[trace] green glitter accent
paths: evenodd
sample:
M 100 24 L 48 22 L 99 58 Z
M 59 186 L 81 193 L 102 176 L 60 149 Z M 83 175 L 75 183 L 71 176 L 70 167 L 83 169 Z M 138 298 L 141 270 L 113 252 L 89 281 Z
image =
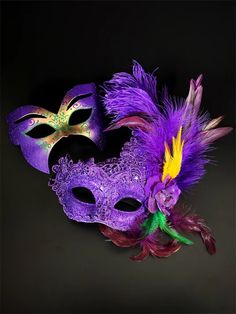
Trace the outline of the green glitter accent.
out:
M 39 144 L 42 148 L 43 149 L 48 150 L 51 146 L 48 142 L 44 141 L 40 141 Z
M 57 130 L 62 128 L 66 123 L 68 119 L 68 115 L 63 111 L 64 112 L 60 112 L 57 114 L 50 114 L 46 117 L 50 120 L 47 122 L 53 124 L 54 128 Z
M 89 137 L 91 132 L 87 123 L 83 123 L 81 126 L 82 129 L 86 132 Z
M 44 140 L 40 139 L 38 139 L 37 143 L 43 150 L 47 150 L 53 146 L 55 141 L 56 142 L 62 137 L 58 136 L 58 131 L 61 131 L 67 134 L 71 132 L 71 128 L 72 128 L 68 123 L 70 117 L 72 113 L 70 112 L 60 111 L 56 114 L 49 112 L 44 112 L 43 114 L 46 118 L 45 122 L 43 121 L 39 122 L 39 120 L 36 121 L 31 129 L 33 129 L 39 125 L 44 124 L 50 125 L 50 126 L 54 128 L 55 132 L 53 133 L 55 133 L 54 137 L 50 137 L 50 143 Z M 81 124 L 79 133 L 77 134 L 83 133 L 87 135 L 89 137 L 91 137 L 91 131 L 87 122 L 85 122 Z M 23 131 L 20 133 L 26 137 L 29 136 L 24 132 Z M 38 111 L 39 115 L 42 111 Z
M 160 230 L 168 234 L 170 237 L 188 245 L 193 244 L 193 242 L 178 233 L 177 231 L 170 227 L 167 221 L 166 217 L 162 212 L 158 210 L 155 214 L 150 214 L 146 220 L 145 220 L 141 226 L 144 230 L 146 236 L 154 232 L 159 228 L 160 228 Z

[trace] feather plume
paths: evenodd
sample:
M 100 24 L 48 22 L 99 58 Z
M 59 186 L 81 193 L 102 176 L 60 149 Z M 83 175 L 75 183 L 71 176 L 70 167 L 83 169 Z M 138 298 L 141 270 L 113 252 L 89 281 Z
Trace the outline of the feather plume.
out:
M 113 116 L 113 122 L 117 121 L 125 117 L 131 116 L 135 113 L 141 113 L 145 112 L 147 116 L 151 116 L 154 120 L 158 117 L 159 113 L 158 109 L 155 104 L 157 101 L 157 96 L 156 81 L 155 77 L 151 74 L 146 73 L 140 65 L 135 61 L 133 61 L 133 75 L 123 72 L 114 74 L 111 80 L 104 83 L 103 88 L 105 91 L 105 97 L 103 98 L 105 105 L 106 110 L 108 114 Z
M 111 80 L 105 83 L 104 88 L 106 94 L 104 98 L 105 107 L 108 114 L 113 115 L 113 123 L 118 122 L 109 129 L 111 130 L 117 127 L 127 126 L 135 130 L 133 134 L 139 139 L 143 150 L 148 152 L 148 176 L 160 175 L 166 176 L 167 168 L 174 169 L 172 174 L 181 190 L 185 189 L 199 181 L 205 172 L 205 166 L 209 161 L 206 154 L 211 147 L 212 142 L 230 132 L 232 128 L 215 128 L 222 119 L 221 117 L 211 120 L 207 114 L 200 115 L 199 112 L 203 89 L 202 84 L 202 74 L 195 80 L 190 81 L 189 93 L 186 99 L 171 98 L 166 88 L 157 98 L 156 85 L 156 78 L 151 74 L 146 73 L 140 65 L 134 61 L 133 70 L 133 74 L 123 73 L 116 73 Z M 174 159 L 170 152 L 170 147 L 177 144 L 175 137 L 178 133 L 181 127 L 181 147 L 178 146 L 178 153 Z M 137 122 L 138 117 L 143 118 L 146 122 L 142 121 Z M 128 120 L 120 120 L 128 118 Z M 175 140 L 173 144 L 173 136 Z
M 223 117 L 211 120 L 208 114 L 199 114 L 203 90 L 201 74 L 196 80 L 191 80 L 187 99 L 177 98 L 170 98 L 166 87 L 157 98 L 156 83 L 156 78 L 151 74 L 146 73 L 140 65 L 134 61 L 133 74 L 123 73 L 116 73 L 111 80 L 105 83 L 104 88 L 105 92 L 104 103 L 108 114 L 113 116 L 112 125 L 106 129 L 111 130 L 125 126 L 133 129 L 133 135 L 140 141 L 140 147 L 147 153 L 147 178 L 162 178 L 163 182 L 168 176 L 175 181 L 179 189 L 183 190 L 198 182 L 205 172 L 205 166 L 209 161 L 206 154 L 211 148 L 211 144 L 217 139 L 229 133 L 233 129 L 228 127 L 217 128 Z M 144 259 L 150 255 L 158 257 L 166 257 L 178 251 L 181 247 L 180 242 L 191 244 L 192 242 L 179 234 L 178 232 L 191 233 L 199 233 L 209 253 L 214 254 L 216 250 L 214 237 L 210 229 L 202 218 L 194 214 L 184 214 L 173 208 L 169 216 L 161 221 L 149 221 L 150 215 L 137 224 L 128 232 L 121 232 L 105 226 L 99 227 L 102 233 L 118 246 L 127 247 L 139 246 L 142 250 L 135 256 L 131 257 L 132 260 L 139 261 Z M 150 197 L 148 204 L 153 211 L 152 215 L 156 214 L 155 199 Z M 162 243 L 161 236 L 163 232 L 173 238 L 166 244 Z M 150 228 L 151 232 L 145 232 L 145 224 L 151 222 Z

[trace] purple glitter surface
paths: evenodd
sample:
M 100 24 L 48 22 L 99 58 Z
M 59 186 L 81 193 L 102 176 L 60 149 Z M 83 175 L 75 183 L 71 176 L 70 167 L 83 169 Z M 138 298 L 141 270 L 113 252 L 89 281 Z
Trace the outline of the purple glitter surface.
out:
M 79 161 L 76 165 L 67 156 L 60 159 L 57 165 L 53 166 L 53 171 L 55 174 L 55 178 L 50 180 L 49 184 L 56 193 L 60 202 L 63 206 L 64 211 L 69 218 L 80 222 L 95 223 L 93 222 L 101 223 L 118 230 L 124 231 L 129 230 L 136 220 L 145 215 L 146 210 L 143 205 L 135 211 L 130 212 L 119 210 L 114 207 L 117 202 L 123 198 L 133 198 L 143 204 L 145 199 L 144 186 L 146 178 L 145 156 L 142 152 L 136 138 L 132 137 L 130 141 L 125 144 L 119 158 L 112 158 L 100 163 L 95 164 L 93 158 L 86 162 Z M 74 197 L 72 190 L 75 187 L 84 187 L 90 190 L 93 194 L 97 204 L 90 204 L 82 202 Z

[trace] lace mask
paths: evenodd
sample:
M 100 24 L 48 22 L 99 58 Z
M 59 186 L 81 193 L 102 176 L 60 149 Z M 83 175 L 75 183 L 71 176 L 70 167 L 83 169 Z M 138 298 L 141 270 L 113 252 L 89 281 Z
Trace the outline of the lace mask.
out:
M 145 197 L 144 190 L 144 186 L 146 178 L 145 155 L 141 151 L 136 138 L 132 137 L 130 141 L 125 144 L 120 154 L 120 158 L 112 158 L 100 163 L 95 164 L 93 158 L 86 162 L 79 161 L 76 165 L 68 156 L 60 158 L 58 164 L 53 166 L 52 170 L 55 174 L 55 178 L 50 180 L 49 184 L 56 193 L 63 208 L 65 213 L 69 218 L 79 222 L 96 223 L 104 224 L 117 230 L 125 231 L 129 230 L 136 220 L 145 215 L 145 208 L 144 203 Z M 123 202 L 124 209 L 119 209 Z M 126 210 L 128 206 L 130 211 Z M 90 194 L 90 200 L 88 200 Z
M 7 120 L 10 138 L 13 144 L 20 145 L 23 155 L 29 164 L 42 172 L 50 173 L 48 163 L 50 153 L 55 144 L 61 139 L 70 135 L 82 135 L 92 140 L 98 145 L 100 145 L 101 135 L 101 127 L 100 116 L 96 96 L 96 88 L 94 83 L 78 85 L 68 91 L 63 100 L 57 114 L 51 112 L 43 108 L 28 105 L 20 107 L 8 115 Z

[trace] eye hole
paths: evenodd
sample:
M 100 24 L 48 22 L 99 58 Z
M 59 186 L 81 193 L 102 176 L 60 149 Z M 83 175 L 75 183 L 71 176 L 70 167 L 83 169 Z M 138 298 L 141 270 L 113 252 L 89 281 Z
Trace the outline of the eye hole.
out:
M 95 204 L 96 203 L 95 200 L 93 193 L 88 189 L 84 187 L 74 187 L 76 188 L 72 188 L 72 192 L 75 198 L 82 202 L 91 204 Z
M 26 133 L 29 136 L 33 138 L 43 138 L 55 132 L 55 129 L 50 126 L 46 124 L 42 124 L 33 128 L 33 129 Z
M 114 207 L 119 210 L 129 212 L 135 211 L 139 208 L 140 208 L 142 204 L 137 200 L 133 198 L 124 198 L 122 199 L 116 203 Z
M 89 117 L 91 116 L 92 108 L 88 108 L 90 109 L 80 109 L 72 113 L 72 115 L 70 117 L 69 121 L 69 125 L 74 125 L 79 124 L 88 120 Z

